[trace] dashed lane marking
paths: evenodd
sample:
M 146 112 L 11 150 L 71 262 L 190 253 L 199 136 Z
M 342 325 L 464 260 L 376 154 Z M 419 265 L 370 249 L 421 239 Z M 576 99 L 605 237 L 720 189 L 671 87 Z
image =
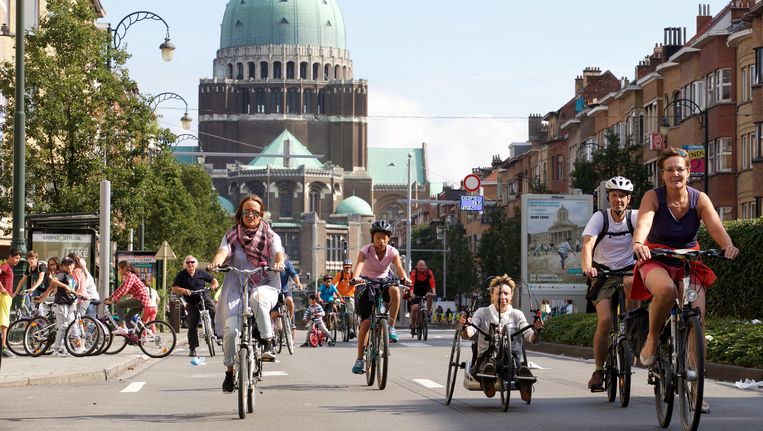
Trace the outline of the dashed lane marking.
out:
M 282 376 L 286 376 L 289 374 L 285 371 L 263 371 L 263 377 Z
M 145 384 L 145 382 L 132 382 L 120 392 L 123 393 L 133 393 L 138 392 L 142 389 Z
M 412 381 L 426 388 L 433 389 L 437 389 L 445 387 L 431 380 L 427 379 L 412 379 Z
M 401 342 L 397 344 L 400 344 L 401 346 L 410 347 L 432 347 L 432 345 L 426 343 L 416 342 Z

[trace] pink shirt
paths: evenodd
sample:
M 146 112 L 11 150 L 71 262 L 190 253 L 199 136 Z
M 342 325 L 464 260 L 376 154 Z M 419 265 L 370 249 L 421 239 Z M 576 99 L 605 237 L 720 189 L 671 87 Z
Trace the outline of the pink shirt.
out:
M 378 258 L 372 243 L 360 249 L 360 252 L 364 255 L 365 259 L 362 271 L 360 275 L 366 277 L 373 279 L 386 278 L 389 273 L 389 267 L 395 257 L 400 255 L 396 248 L 387 245 L 384 257 L 380 260 Z

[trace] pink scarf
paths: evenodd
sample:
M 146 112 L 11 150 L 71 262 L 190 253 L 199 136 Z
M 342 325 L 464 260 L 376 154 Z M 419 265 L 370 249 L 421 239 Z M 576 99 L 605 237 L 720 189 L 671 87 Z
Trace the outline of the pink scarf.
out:
M 249 262 L 256 267 L 262 262 L 268 262 L 271 256 L 272 246 L 272 242 L 274 233 L 268 223 L 262 219 L 256 229 L 247 229 L 240 223 L 226 233 L 226 239 L 232 250 L 238 245 L 242 247 L 246 254 Z

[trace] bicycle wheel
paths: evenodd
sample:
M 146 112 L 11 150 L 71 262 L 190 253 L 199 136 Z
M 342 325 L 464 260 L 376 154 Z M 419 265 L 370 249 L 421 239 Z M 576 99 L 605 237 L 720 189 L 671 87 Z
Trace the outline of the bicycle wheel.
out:
M 250 384 L 249 379 L 249 354 L 247 348 L 240 348 L 238 352 L 237 360 L 238 392 L 238 408 L 239 418 L 243 419 L 246 417 L 249 393 L 248 389 Z
M 621 407 L 627 407 L 629 403 L 631 386 L 632 368 L 632 363 L 634 356 L 629 342 L 625 339 L 621 339 L 619 343 L 618 354 L 619 371 L 618 384 L 619 394 Z
M 610 402 L 614 402 L 616 398 L 618 385 L 619 373 L 617 366 L 617 348 L 615 343 L 611 342 L 608 347 L 607 355 L 604 366 L 604 387 L 606 388 L 607 396 L 607 400 Z
M 348 313 L 343 313 L 341 319 L 342 337 L 342 341 L 345 342 L 349 342 L 349 335 L 350 329 L 349 324 L 349 318 L 347 314 Z
M 381 319 L 378 331 L 378 337 L 377 370 L 377 384 L 379 390 L 384 390 L 386 386 L 388 369 L 389 349 L 389 327 L 386 319 Z
M 24 333 L 29 323 L 33 319 L 29 318 L 20 318 L 10 324 L 7 330 L 7 335 L 6 346 L 11 352 L 18 356 L 26 356 L 27 354 L 24 348 Z
M 666 326 L 665 331 L 667 335 L 664 332 L 658 349 L 658 355 L 656 359 L 653 372 L 655 381 L 655 386 L 654 390 L 658 422 L 663 428 L 667 428 L 671 422 L 675 391 L 673 377 L 674 372 L 671 365 L 672 347 L 669 341 L 669 333 L 670 329 Z M 666 338 L 666 341 L 661 341 Z
M 109 331 L 109 339 L 106 347 L 104 353 L 108 355 L 112 355 L 117 354 L 124 350 L 127 345 L 127 340 L 124 336 L 111 334 Z M 107 327 L 107 331 L 109 330 Z
M 100 320 L 96 319 L 96 321 L 98 324 L 98 332 L 99 330 L 98 339 L 98 345 L 92 355 L 95 356 L 105 353 L 105 352 L 109 346 L 111 335 L 108 329 Z
M 423 340 L 427 342 L 428 336 L 428 332 L 429 320 L 428 313 L 427 311 L 423 311 L 423 319 L 420 319 L 419 324 L 422 329 L 423 333 Z
M 176 333 L 168 323 L 160 320 L 154 320 L 144 324 L 144 326 L 141 332 L 138 345 L 141 350 L 148 356 L 154 358 L 162 358 L 168 356 L 173 350 L 176 344 Z
M 419 341 L 422 340 L 423 335 L 422 318 L 422 313 L 419 311 L 417 314 L 416 337 Z
M 215 344 L 214 335 L 212 329 L 212 325 L 210 316 L 207 312 L 203 317 L 202 321 L 204 333 L 204 338 L 208 348 L 211 357 L 215 357 Z
M 278 317 L 274 323 L 274 349 L 277 354 L 281 354 L 283 346 L 285 342 L 284 337 L 284 333 L 282 328 L 281 319 Z
M 511 352 L 511 345 L 510 330 L 507 324 L 504 328 L 501 335 L 501 347 L 500 354 L 497 359 L 496 375 L 500 387 L 501 405 L 504 412 L 508 410 L 511 392 L 511 385 L 514 374 L 513 360 Z
M 690 316 L 684 323 L 684 327 L 679 333 L 678 364 L 679 362 L 678 381 L 679 410 L 683 430 L 696 431 L 699 425 L 703 400 L 705 359 L 704 342 L 704 335 L 700 320 L 697 316 Z
M 313 347 L 318 347 L 320 335 L 313 331 L 311 331 L 309 336 L 310 344 Z
M 331 326 L 330 331 L 333 342 L 337 340 L 338 326 L 338 319 L 336 313 L 332 313 L 330 320 L 330 324 Z
M 281 316 L 281 323 L 284 333 L 284 340 L 288 351 L 290 355 L 293 355 L 294 349 L 294 341 L 292 336 L 291 325 L 291 317 L 286 310 Z
M 457 329 L 454 338 L 450 354 L 446 386 L 446 405 L 450 404 L 454 392 L 458 369 L 461 367 L 460 362 L 461 335 L 461 331 Z
M 367 386 L 372 386 L 374 382 L 376 371 L 376 358 L 378 346 L 378 338 L 376 325 L 372 323 L 368 333 L 368 341 L 364 350 L 364 364 Z
M 49 324 L 48 320 L 43 317 L 38 317 L 33 319 L 27 326 L 24 333 L 24 349 L 29 356 L 38 357 L 44 354 L 52 343 L 53 339 L 50 335 L 51 330 L 53 330 L 53 326 Z
M 80 319 L 74 320 L 67 326 L 63 341 L 66 349 L 72 356 L 79 357 L 90 356 L 97 346 L 98 336 L 99 332 L 98 325 L 92 317 L 86 316 L 81 316 Z

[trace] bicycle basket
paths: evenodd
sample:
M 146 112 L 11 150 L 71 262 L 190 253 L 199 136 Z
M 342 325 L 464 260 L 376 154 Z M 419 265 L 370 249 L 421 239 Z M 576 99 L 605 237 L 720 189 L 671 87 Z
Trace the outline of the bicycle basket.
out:
M 645 342 L 649 331 L 649 315 L 647 309 L 644 307 L 640 307 L 627 313 L 624 320 L 625 324 L 625 332 L 628 339 L 631 344 L 632 350 L 635 354 L 639 353 Z

